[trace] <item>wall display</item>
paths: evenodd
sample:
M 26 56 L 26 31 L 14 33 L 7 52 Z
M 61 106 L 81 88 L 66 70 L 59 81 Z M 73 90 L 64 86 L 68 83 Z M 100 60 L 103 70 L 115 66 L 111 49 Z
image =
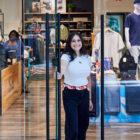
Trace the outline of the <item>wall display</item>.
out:
M 40 0 L 41 4 L 41 13 L 54 13 L 55 11 L 55 0 Z M 58 13 L 65 12 L 66 12 L 66 0 L 57 0 L 57 11 Z
M 82 33 L 80 34 L 84 37 L 91 37 L 92 25 L 92 12 L 69 12 L 62 14 L 61 15 L 61 25 L 63 25 L 67 26 L 70 33 L 73 32 L 77 32 Z
M 66 12 L 66 0 L 57 0 L 57 11 L 58 13 L 62 13 Z
M 40 10 L 40 2 L 32 2 L 32 12 L 40 12 L 41 8 Z
M 107 23 L 108 23 L 110 28 L 115 31 L 121 33 L 119 34 L 123 35 L 123 15 L 107 15 Z
M 62 13 L 60 19 L 61 25 L 65 25 L 68 29 L 69 32 L 76 32 L 74 31 L 81 33 L 82 36 L 85 37 L 90 37 L 91 39 L 92 24 L 93 26 L 92 21 L 92 13 L 90 12 L 70 12 L 72 13 L 65 12 L 67 13 Z M 40 13 L 25 13 L 25 19 L 24 23 L 25 25 L 25 29 L 26 33 L 29 32 L 31 33 L 34 32 L 34 28 L 36 27 L 40 27 L 41 31 L 41 35 L 44 31 L 45 33 L 45 22 L 46 22 L 44 17 L 45 13 L 44 14 Z M 54 21 L 54 19 L 50 19 L 53 21 Z
M 121 34 L 121 35 L 124 41 L 124 30 L 123 26 L 124 24 L 124 20 L 126 16 L 128 13 L 107 13 L 106 17 L 107 23 L 111 29 Z
M 55 11 L 55 1 L 53 0 L 40 0 L 41 4 L 41 13 L 51 13 Z

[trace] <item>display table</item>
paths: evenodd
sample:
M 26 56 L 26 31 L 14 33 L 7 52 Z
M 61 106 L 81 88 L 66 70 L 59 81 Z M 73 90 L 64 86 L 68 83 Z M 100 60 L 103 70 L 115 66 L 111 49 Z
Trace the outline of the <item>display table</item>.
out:
M 20 61 L 18 62 L 17 62 L 12 65 L 10 65 L 4 69 L 0 71 L 0 82 L 1 80 L 0 89 L 0 115 L 2 115 L 15 101 L 20 95 L 22 91 L 22 62 Z
M 104 117 L 104 121 L 107 122 L 127 122 L 136 123 L 140 122 L 140 89 L 140 85 L 139 84 L 135 85 L 136 84 L 132 85 L 131 84 L 129 85 L 119 85 L 117 86 L 119 90 L 118 90 L 119 99 L 120 98 L 118 102 L 118 97 L 114 93 L 115 90 L 116 93 L 116 89 L 114 90 L 114 87 L 108 85 L 109 87 L 112 91 L 112 93 L 111 92 L 107 92 L 105 96 L 105 99 L 107 99 L 106 96 L 108 94 L 114 94 L 113 96 L 108 95 L 113 99 L 113 104 L 112 102 L 113 109 L 112 107 L 111 109 L 111 103 L 110 104 L 109 102 L 110 106 L 109 106 L 105 108 L 107 109 L 103 108 L 108 111 L 108 113 L 105 113 Z M 96 102 L 96 109 L 98 112 L 96 117 L 94 117 L 90 118 L 90 121 L 93 122 L 101 122 L 101 88 L 98 84 L 96 91 L 96 97 L 98 102 Z M 113 98 L 114 95 L 118 104 L 119 102 L 119 109 Z M 106 101 L 104 101 L 105 103 L 104 108 L 107 104 Z M 116 110 L 116 112 L 112 113 L 114 110 L 115 108 Z M 106 90 L 106 84 L 105 86 L 105 92 Z M 109 110 L 112 111 L 109 113 L 108 109 Z M 116 106 L 113 105 L 116 104 Z M 111 99 L 109 100 L 111 101 Z

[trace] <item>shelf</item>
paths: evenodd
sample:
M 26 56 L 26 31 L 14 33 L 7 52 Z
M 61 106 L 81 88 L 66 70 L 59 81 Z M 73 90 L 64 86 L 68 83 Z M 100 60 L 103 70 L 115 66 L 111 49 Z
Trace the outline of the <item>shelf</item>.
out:
M 29 14 L 40 15 L 46 15 L 43 13 L 23 13 L 27 15 Z
M 64 13 L 60 13 L 61 15 L 64 14 L 72 14 L 70 15 L 74 14 L 73 15 L 77 14 L 81 14 L 85 15 L 88 14 L 92 14 L 92 12 L 68 12 Z
M 35 22 L 42 23 L 46 23 L 46 21 L 25 21 L 25 23 L 30 23 Z
M 91 23 L 93 21 L 59 21 L 62 23 L 75 23 L 80 22 Z M 42 23 L 46 23 L 46 21 L 25 21 L 25 23 L 30 23 L 35 22 Z M 55 21 L 54 21 L 50 21 L 48 22 L 55 23 Z
M 59 21 L 62 23 L 73 23 L 82 22 L 91 23 L 93 21 Z
M 92 22 L 93 24 L 92 18 L 92 14 L 94 13 L 90 12 L 66 12 L 64 13 L 60 13 L 60 24 L 64 24 L 68 29 L 71 32 L 77 31 L 78 32 L 85 33 L 87 37 L 91 36 L 92 28 Z M 30 24 L 34 22 L 35 22 L 41 25 L 42 24 L 46 24 L 45 18 L 43 17 L 45 17 L 45 13 L 33 13 L 33 12 L 31 13 L 27 12 L 29 13 L 24 13 L 26 18 L 24 19 L 27 19 L 23 22 L 26 24 L 30 23 L 28 24 Z M 87 29 L 78 29 L 80 28 L 76 29 L 75 26 L 76 28 L 79 22 L 81 22 L 85 25 L 87 26 L 83 26 Z M 52 17 L 49 22 L 50 26 L 54 26 L 55 21 L 54 21 Z M 26 28 L 25 30 L 26 32 L 30 32 L 34 31 L 34 29 L 30 29 Z M 45 30 L 41 30 L 40 32 L 45 32 Z M 84 38 L 88 40 L 90 38 Z M 35 20 L 38 19 L 38 21 Z M 71 26 L 72 25 L 74 26 Z
M 69 29 L 69 31 L 91 31 L 93 29 Z M 34 31 L 34 29 L 25 29 L 25 31 Z M 46 29 L 42 30 L 40 31 L 46 31 L 44 30 Z
M 40 23 L 46 23 L 46 21 L 23 21 L 26 23 L 31 23 L 35 22 Z M 49 23 L 55 23 L 55 21 L 49 21 Z
M 86 14 L 84 15 L 88 14 L 92 14 L 92 12 L 68 12 L 64 13 L 60 13 L 60 15 L 67 14 L 75 14 L 73 15 L 78 14 Z M 45 13 L 23 13 L 26 14 L 32 14 L 41 15 L 45 15 Z
M 34 31 L 34 29 L 25 29 L 25 31 Z M 43 29 L 39 31 L 47 31 L 45 29 L 43 30 Z
M 69 31 L 91 31 L 93 29 L 69 29 Z

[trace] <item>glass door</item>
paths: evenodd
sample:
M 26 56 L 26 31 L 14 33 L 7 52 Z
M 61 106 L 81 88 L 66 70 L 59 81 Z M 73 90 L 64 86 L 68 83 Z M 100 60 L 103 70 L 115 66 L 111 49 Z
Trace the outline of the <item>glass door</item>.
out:
M 29 87 L 30 93 L 24 97 L 29 100 L 31 108 L 25 107 L 25 117 L 26 115 L 27 124 L 25 128 L 25 132 L 30 134 L 30 139 L 32 139 L 32 136 L 39 139 L 58 139 L 59 135 L 58 124 L 59 124 L 58 117 L 58 97 L 59 99 L 58 92 L 58 84 L 57 79 L 54 78 L 56 75 L 58 59 L 57 49 L 58 47 L 58 30 L 57 26 L 58 21 L 57 20 L 58 18 L 55 11 L 55 2 L 49 1 L 49 2 L 41 0 L 43 1 L 25 1 L 24 25 L 24 34 L 29 37 L 25 41 L 27 45 L 33 48 L 33 56 L 32 56 L 34 60 L 31 65 L 30 74 L 30 83 Z M 34 128 L 36 129 L 34 133 Z M 31 110 L 34 108 L 34 111 Z M 25 6 L 28 5 L 28 7 Z
M 99 1 L 95 3 L 97 7 L 96 17 L 94 31 L 97 34 L 94 41 L 93 52 L 92 56 L 96 59 L 96 65 L 97 77 L 99 77 L 96 94 L 100 95 L 99 96 L 99 104 L 98 106 L 101 114 L 92 122 L 98 122 L 100 119 L 102 124 L 101 131 L 101 136 L 99 139 L 113 140 L 122 139 L 120 140 L 138 139 L 140 138 L 139 131 L 140 116 L 139 107 L 139 94 L 140 89 L 139 78 L 139 53 L 134 55 L 133 51 L 134 49 L 138 50 L 139 43 L 137 42 L 137 46 L 133 45 L 132 38 L 136 38 L 136 35 L 132 36 L 132 30 L 135 30 L 130 26 L 129 21 L 129 16 L 134 16 L 134 14 L 128 15 L 128 13 L 133 13 L 133 8 L 134 4 L 133 2 L 129 5 L 131 10 L 124 11 L 123 9 L 126 5 L 123 5 L 123 1 L 116 1 L 112 2 L 104 1 L 104 5 Z M 116 5 L 118 8 L 118 10 L 112 9 L 111 6 Z M 101 4 L 104 8 L 100 9 L 101 5 L 100 7 Z M 119 11 L 118 13 L 114 13 L 115 11 Z

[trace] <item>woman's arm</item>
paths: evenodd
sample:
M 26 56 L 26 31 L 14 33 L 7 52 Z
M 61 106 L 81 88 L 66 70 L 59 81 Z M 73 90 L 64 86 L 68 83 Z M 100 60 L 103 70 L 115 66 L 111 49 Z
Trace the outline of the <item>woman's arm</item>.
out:
M 91 76 L 92 75 L 88 76 L 88 80 L 89 92 L 89 100 L 93 99 L 92 98 L 91 93 Z
M 59 73 L 58 71 L 57 76 L 58 80 L 62 79 L 63 76 L 66 70 L 68 63 L 66 60 L 61 60 L 61 72 Z
M 92 75 L 88 76 L 88 80 L 89 90 L 89 111 L 92 111 L 93 107 L 92 99 L 91 88 L 91 76 Z

